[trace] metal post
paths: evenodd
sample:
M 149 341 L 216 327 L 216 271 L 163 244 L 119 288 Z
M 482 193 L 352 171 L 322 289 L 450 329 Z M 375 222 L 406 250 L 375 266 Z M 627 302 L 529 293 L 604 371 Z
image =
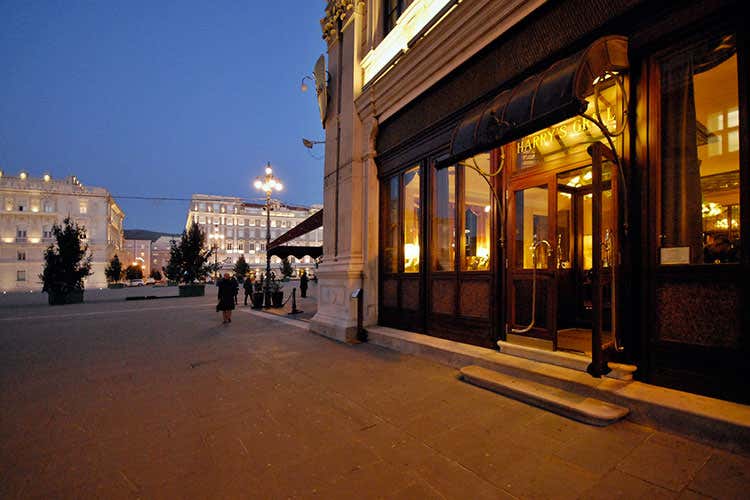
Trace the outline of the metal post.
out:
M 267 192 L 266 201 L 267 222 L 266 251 L 266 284 L 264 296 L 266 302 L 265 307 L 271 307 L 270 286 L 271 284 L 270 279 L 270 250 L 269 248 L 271 235 L 270 226 L 270 192 Z
M 289 314 L 296 314 L 304 312 L 302 310 L 298 310 L 296 306 L 296 288 L 293 288 L 292 295 L 292 310 Z

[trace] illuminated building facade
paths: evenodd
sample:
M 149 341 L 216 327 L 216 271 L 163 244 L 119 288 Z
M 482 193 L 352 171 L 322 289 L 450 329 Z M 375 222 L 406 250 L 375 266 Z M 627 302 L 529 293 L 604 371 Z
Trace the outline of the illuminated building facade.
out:
M 85 280 L 85 288 L 106 287 L 105 269 L 112 257 L 122 250 L 124 213 L 105 188 L 85 186 L 73 176 L 57 180 L 46 174 L 40 178 L 32 178 L 25 171 L 14 177 L 1 171 L 0 176 L 0 291 L 41 291 L 42 286 L 38 277 L 43 268 L 43 254 L 48 245 L 53 242 L 52 227 L 56 224 L 61 225 L 66 216 L 86 229 L 88 245 L 92 255 L 92 275 Z
M 344 341 L 355 341 L 357 311 L 348 298 L 359 288 L 364 289 L 364 325 L 380 325 L 500 350 L 528 347 L 556 355 L 579 356 L 585 369 L 597 377 L 607 374 L 610 361 L 633 367 L 637 380 L 735 401 L 749 401 L 742 368 L 750 347 L 749 288 L 748 226 L 750 213 L 747 38 L 741 4 L 735 1 L 689 1 L 674 3 L 644 1 L 439 0 L 339 2 L 330 1 L 321 25 L 328 44 L 329 98 L 321 103 L 326 137 L 324 196 L 325 220 L 324 262 L 318 272 L 323 290 L 312 328 L 319 333 Z
M 265 203 L 250 203 L 236 197 L 194 194 L 191 199 L 190 210 L 187 217 L 186 228 L 195 220 L 206 235 L 206 246 L 217 248 L 212 260 L 221 265 L 221 272 L 231 272 L 240 256 L 244 258 L 254 273 L 264 273 L 266 265 L 266 218 Z M 288 231 L 322 208 L 319 204 L 308 207 L 292 205 L 276 202 L 270 211 L 271 239 L 275 239 Z M 306 246 L 321 246 L 323 241 L 323 227 L 303 235 L 291 243 Z M 291 257 L 294 270 L 306 269 L 308 272 L 315 269 L 314 259 L 308 255 L 298 259 Z M 282 261 L 274 255 L 271 259 L 272 271 L 280 277 L 279 267 Z

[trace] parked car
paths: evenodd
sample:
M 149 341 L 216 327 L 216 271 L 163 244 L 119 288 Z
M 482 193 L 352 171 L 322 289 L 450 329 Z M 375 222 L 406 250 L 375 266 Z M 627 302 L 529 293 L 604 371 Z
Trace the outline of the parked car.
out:
M 149 285 L 153 285 L 156 282 L 154 278 L 149 277 L 149 278 L 146 279 L 145 284 Z
M 133 287 L 134 286 L 144 286 L 144 282 L 143 279 L 134 279 L 129 281 L 129 286 Z

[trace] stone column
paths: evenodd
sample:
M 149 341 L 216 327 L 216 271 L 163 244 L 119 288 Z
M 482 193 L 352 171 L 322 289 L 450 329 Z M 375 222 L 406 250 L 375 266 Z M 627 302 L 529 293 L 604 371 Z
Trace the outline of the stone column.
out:
M 345 20 L 340 33 L 330 41 L 328 49 L 329 71 L 331 75 L 331 98 L 325 123 L 326 147 L 324 178 L 324 247 L 323 260 L 317 272 L 319 279 L 318 313 L 312 318 L 311 329 L 316 333 L 345 342 L 357 342 L 357 302 L 351 296 L 356 289 L 364 289 L 364 325 L 373 324 L 377 318 L 377 261 L 378 187 L 376 171 L 372 158 L 372 147 L 370 137 L 376 125 L 367 105 L 363 106 L 368 116 L 365 125 L 354 105 L 362 86 L 362 72 L 359 66 L 364 5 L 360 3 Z

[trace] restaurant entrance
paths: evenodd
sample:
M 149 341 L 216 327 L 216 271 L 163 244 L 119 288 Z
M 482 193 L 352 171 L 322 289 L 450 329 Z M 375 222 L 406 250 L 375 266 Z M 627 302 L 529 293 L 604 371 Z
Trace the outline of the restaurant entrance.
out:
M 509 200 L 508 235 L 509 246 L 508 287 L 509 291 L 507 341 L 576 354 L 592 359 L 588 370 L 596 376 L 607 372 L 606 353 L 620 349 L 617 334 L 617 289 L 620 258 L 619 184 L 620 176 L 614 156 L 604 144 L 594 143 L 588 147 L 586 162 L 565 166 L 551 171 L 511 179 L 508 186 Z

